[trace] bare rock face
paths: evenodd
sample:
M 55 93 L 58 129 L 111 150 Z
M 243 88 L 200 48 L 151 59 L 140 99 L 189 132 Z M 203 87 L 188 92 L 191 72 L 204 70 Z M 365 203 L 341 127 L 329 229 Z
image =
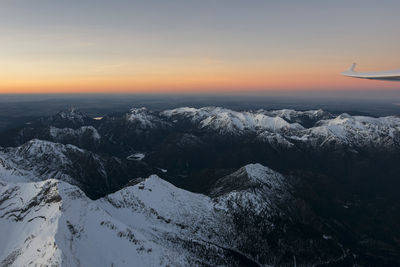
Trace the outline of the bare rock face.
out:
M 331 262 L 348 257 L 341 250 L 340 246 L 331 240 L 326 240 L 321 233 L 316 236 L 306 234 L 301 238 L 292 233 L 300 222 L 290 211 L 294 201 L 285 177 L 278 173 L 259 164 L 250 164 L 217 181 L 215 189 L 209 196 L 189 192 L 178 188 L 154 175 L 98 200 L 90 200 L 80 189 L 65 182 L 52 179 L 41 182 L 28 182 L 22 183 L 2 182 L 0 186 L 0 225 L 3 232 L 7 233 L 8 241 L 0 244 L 3 253 L 0 258 L 3 263 L 13 266 L 32 264 L 42 264 L 68 266 L 79 263 L 88 266 L 106 266 L 113 264 L 120 266 L 128 266 L 134 262 L 147 266 L 158 265 L 241 265 L 252 266 L 269 265 L 274 263 L 292 264 L 292 255 L 297 256 L 299 264 Z M 276 247 L 271 245 L 277 241 L 277 233 L 282 234 Z M 313 250 L 314 256 L 301 259 Z M 281 229 L 282 225 L 289 232 L 285 236 Z M 315 245 L 300 248 L 310 241 Z M 291 257 L 287 256 L 283 251 L 290 251 Z M 296 247 L 289 243 L 296 242 Z
M 230 227 L 223 224 L 226 211 L 207 196 L 191 193 L 175 187 L 154 175 L 135 185 L 127 187 L 117 192 L 95 201 L 91 200 L 78 188 L 62 181 L 52 180 L 22 183 L 2 182 L 0 186 L 0 224 L 2 233 L 7 235 L 7 242 L 0 242 L 1 251 L 0 260 L 3 265 L 18 266 L 41 264 L 67 266 L 81 264 L 88 266 L 106 266 L 110 265 L 129 266 L 134 262 L 144 266 L 163 265 L 189 265 L 193 264 L 208 265 L 237 265 L 245 263 L 255 266 L 259 264 L 250 257 L 240 252 L 234 246 L 228 246 L 224 241 L 229 237 L 221 235 L 221 226 Z
M 97 121 L 74 109 L 64 111 L 1 134 L 0 165 L 0 266 L 130 266 L 134 263 L 139 266 L 310 266 L 399 265 L 399 213 L 398 180 L 400 153 L 400 118 L 393 116 L 377 118 L 344 114 L 333 114 L 320 110 L 301 111 L 279 110 L 238 111 L 217 107 L 189 108 L 184 107 L 162 111 L 134 108 L 125 113 L 108 115 Z
M 151 169 L 142 164 L 106 155 L 100 155 L 84 149 L 79 148 L 73 145 L 67 145 L 34 139 L 21 146 L 14 148 L 8 148 L 0 151 L 0 157 L 3 161 L 3 168 L 0 168 L 0 179 L 11 181 L 37 181 L 51 179 L 57 179 L 81 187 L 91 198 L 97 198 L 117 190 L 131 180 L 143 175 L 150 175 Z

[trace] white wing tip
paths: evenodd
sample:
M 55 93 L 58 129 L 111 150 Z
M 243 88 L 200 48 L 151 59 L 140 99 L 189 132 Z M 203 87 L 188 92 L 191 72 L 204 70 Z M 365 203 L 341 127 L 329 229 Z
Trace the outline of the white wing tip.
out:
M 354 77 L 355 74 L 356 76 L 355 66 L 356 68 L 356 63 L 353 63 L 349 69 L 341 73 L 342 75 L 347 76 Z
M 347 70 L 350 72 L 355 72 L 356 63 L 353 63 L 349 69 Z

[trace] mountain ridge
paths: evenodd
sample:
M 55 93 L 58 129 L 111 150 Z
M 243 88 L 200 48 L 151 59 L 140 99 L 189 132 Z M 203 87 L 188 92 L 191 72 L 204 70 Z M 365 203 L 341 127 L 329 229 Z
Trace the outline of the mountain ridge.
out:
M 113 264 L 120 266 L 129 266 L 133 261 L 137 264 L 151 266 L 157 265 L 216 264 L 237 264 L 244 261 L 258 267 L 257 261 L 239 251 L 234 244 L 225 243 L 228 237 L 221 234 L 227 230 L 224 217 L 226 212 L 219 201 L 217 206 L 214 201 L 207 196 L 191 193 L 176 187 L 153 175 L 138 184 L 127 187 L 96 201 L 90 200 L 80 189 L 65 182 L 53 179 L 38 182 L 18 183 L 1 183 L 0 220 L 1 228 L 13 242 L 3 243 L 1 260 L 2 264 L 13 265 L 44 264 L 66 266 L 80 264 L 102 266 Z M 24 229 L 24 236 L 17 235 L 13 228 Z M 212 257 L 207 259 L 200 255 L 204 253 Z M 93 246 L 97 242 L 105 247 Z M 218 229 L 225 226 L 225 230 Z M 18 197 L 20 201 L 14 202 Z M 6 223 L 12 221 L 19 223 Z M 238 251 L 232 256 L 233 251 Z
M 275 265 L 292 266 L 295 261 L 298 265 L 397 266 L 400 261 L 399 256 L 400 247 L 396 241 L 400 235 L 396 222 L 400 222 L 397 190 L 400 154 L 400 118 L 395 116 L 375 118 L 366 116 L 336 115 L 320 110 L 303 111 L 287 110 L 251 110 L 237 111 L 220 107 L 180 108 L 166 110 L 152 110 L 145 108 L 133 108 L 124 113 L 110 114 L 95 120 L 76 110 L 63 111 L 52 116 L 40 118 L 0 136 L 0 220 L 4 227 L 3 234 L 12 241 L 0 242 L 5 251 L 0 257 L 3 265 L 29 265 L 28 258 L 42 257 L 34 263 L 64 265 L 125 265 L 135 260 L 143 265 Z M 35 244 L 40 237 L 47 241 L 42 244 Z M 95 257 L 101 255 L 94 263 L 87 256 Z M 135 251 L 129 256 L 128 249 Z

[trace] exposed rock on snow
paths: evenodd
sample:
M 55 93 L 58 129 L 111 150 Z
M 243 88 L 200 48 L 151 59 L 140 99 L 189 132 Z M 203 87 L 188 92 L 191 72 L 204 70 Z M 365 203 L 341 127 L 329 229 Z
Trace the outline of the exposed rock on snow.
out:
M 292 129 L 304 129 L 299 123 L 290 123 L 279 117 L 273 117 L 267 116 L 261 113 L 245 112 L 239 112 L 227 109 L 215 107 L 206 107 L 201 109 L 189 108 L 179 108 L 162 112 L 162 115 L 171 118 L 187 117 L 194 123 L 198 123 L 199 128 L 215 130 L 222 134 L 242 134 L 246 132 L 257 132 L 265 130 L 276 132 Z
M 363 147 L 388 148 L 400 145 L 400 118 L 392 116 L 386 117 L 376 118 L 361 116 L 351 116 L 347 114 L 342 114 L 333 119 L 318 121 L 315 127 L 302 131 L 296 133 L 298 139 L 305 143 L 318 146 L 345 145 L 351 147 Z
M 77 129 L 65 128 L 62 129 L 50 126 L 49 130 L 51 137 L 53 137 L 55 141 L 62 142 L 67 139 L 78 139 L 84 137 L 82 136 L 87 136 L 91 139 L 97 141 L 101 138 L 97 130 L 92 126 L 83 126 Z
M 76 128 L 81 126 L 88 125 L 94 120 L 84 114 L 79 110 L 75 108 L 69 108 L 71 109 L 61 111 L 54 115 L 47 117 L 43 118 L 40 120 L 42 124 L 49 125 L 60 128 Z
M 138 126 L 136 127 L 145 128 L 154 128 L 167 125 L 168 124 L 157 117 L 157 114 L 153 114 L 153 112 L 144 107 L 140 108 L 133 108 L 126 114 L 126 118 L 129 122 L 134 123 Z
M 53 179 L 61 180 L 80 187 L 91 197 L 99 197 L 118 189 L 132 179 L 138 176 L 131 176 L 143 172 L 148 173 L 146 169 L 137 167 L 134 165 L 127 165 L 118 158 L 105 155 L 99 155 L 87 150 L 81 149 L 73 145 L 66 145 L 35 139 L 15 148 L 0 149 L 0 179 L 8 181 L 40 181 L 49 179 Z
M 89 200 L 80 189 L 67 183 L 52 179 L 40 182 L 15 183 L 1 181 L 0 186 L 0 231 L 3 238 L 0 242 L 0 261 L 2 265 L 23 266 L 35 264 L 70 266 L 131 266 L 133 262 L 139 266 L 193 265 L 227 265 L 238 264 L 244 260 L 248 262 L 256 263 L 236 249 L 234 243 L 227 243 L 228 236 L 222 234 L 233 230 L 229 225 L 224 225 L 226 210 L 222 203 L 200 194 L 191 193 L 174 186 L 156 176 L 152 175 L 141 183 L 127 187 L 104 198 L 95 201 Z M 260 165 L 250 165 L 245 168 L 252 183 L 269 183 L 279 187 L 279 177 L 271 170 Z M 273 175 L 271 179 L 266 177 Z
M 218 107 L 190 108 L 186 107 L 163 111 L 161 115 L 177 123 L 181 120 L 188 120 L 199 128 L 214 131 L 220 134 L 240 135 L 248 133 L 256 134 L 258 139 L 269 143 L 274 146 L 289 148 L 299 142 L 306 146 L 319 147 L 331 147 L 337 145 L 345 145 L 351 147 L 365 147 L 386 148 L 400 145 L 400 118 L 393 116 L 377 118 L 362 116 L 352 116 L 344 114 L 334 117 L 330 114 L 321 110 L 300 111 L 290 110 L 280 110 L 268 111 L 260 110 L 256 112 L 252 112 L 248 111 L 240 112 Z

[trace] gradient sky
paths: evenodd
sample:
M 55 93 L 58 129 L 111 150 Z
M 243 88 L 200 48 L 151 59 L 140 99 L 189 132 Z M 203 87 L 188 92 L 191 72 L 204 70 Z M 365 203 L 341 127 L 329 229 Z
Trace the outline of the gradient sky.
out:
M 235 1 L 215 0 L 155 1 L 81 0 L 77 1 L 35 0 L 0 0 L 0 93 L 126 92 L 201 92 L 313 90 L 376 90 L 400 88 L 400 83 L 352 79 L 339 75 L 355 61 L 360 71 L 400 69 L 400 1 L 343 0 L 327 1 L 316 0 L 304 1 L 283 0 L 279 1 Z

